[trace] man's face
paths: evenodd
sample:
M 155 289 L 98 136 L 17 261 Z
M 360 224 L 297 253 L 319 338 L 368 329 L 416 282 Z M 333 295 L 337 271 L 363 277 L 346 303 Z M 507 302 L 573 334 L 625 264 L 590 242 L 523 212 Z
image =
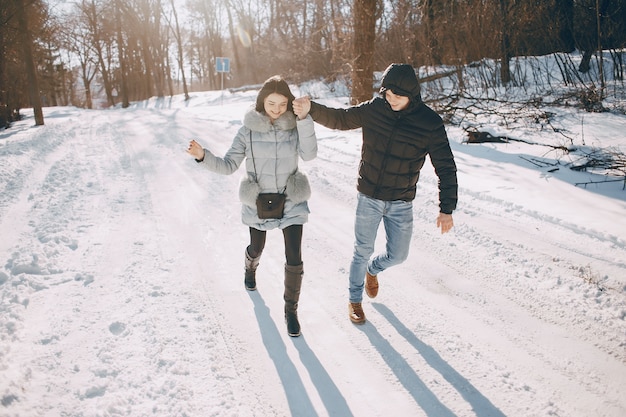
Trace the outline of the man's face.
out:
M 404 96 L 395 94 L 392 90 L 388 89 L 385 92 L 386 99 L 394 111 L 400 111 L 408 107 L 410 101 L 409 97 Z

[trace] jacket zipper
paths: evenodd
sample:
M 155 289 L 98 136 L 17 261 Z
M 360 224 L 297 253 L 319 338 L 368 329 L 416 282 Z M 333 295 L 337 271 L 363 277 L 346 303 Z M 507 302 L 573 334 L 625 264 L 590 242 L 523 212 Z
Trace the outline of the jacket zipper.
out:
M 401 116 L 395 120 L 385 151 L 383 161 L 380 168 L 374 191 L 374 196 L 378 195 L 378 192 L 381 186 L 381 181 L 387 165 L 391 146 L 396 134 L 397 126 Z

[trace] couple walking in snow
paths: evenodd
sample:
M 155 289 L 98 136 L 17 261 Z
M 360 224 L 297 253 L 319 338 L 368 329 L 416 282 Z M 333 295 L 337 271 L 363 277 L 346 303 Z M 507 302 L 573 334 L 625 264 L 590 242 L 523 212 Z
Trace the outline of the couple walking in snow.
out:
M 363 290 L 373 299 L 378 294 L 378 275 L 386 269 L 403 262 L 408 256 L 413 226 L 412 202 L 415 197 L 420 171 L 428 154 L 439 179 L 439 213 L 436 225 L 446 234 L 453 226 L 452 212 L 456 208 L 457 196 L 456 167 L 442 119 L 422 101 L 419 83 L 412 66 L 405 64 L 391 64 L 383 74 L 379 97 L 345 109 L 330 108 L 311 101 L 308 97 L 294 98 L 285 80 L 276 75 L 265 82 L 256 98 L 256 105 L 245 113 L 243 124 L 223 158 L 216 156 L 192 139 L 187 152 L 209 170 L 222 174 L 233 174 L 245 160 L 247 174 L 240 184 L 239 196 L 242 203 L 242 221 L 250 229 L 250 242 L 244 253 L 244 284 L 247 290 L 256 290 L 256 272 L 265 244 L 267 230 L 279 228 L 283 231 L 285 246 L 284 290 L 285 316 L 288 334 L 295 337 L 301 333 L 297 310 L 303 275 L 301 248 L 303 225 L 308 219 L 308 200 L 311 190 L 306 176 L 298 170 L 299 157 L 306 161 L 316 158 L 317 146 L 313 120 L 331 129 L 345 130 L 362 128 L 362 146 L 357 189 L 358 195 L 355 222 L 355 241 L 349 279 L 349 319 L 359 325 L 366 321 L 362 306 Z M 374 256 L 374 243 L 380 221 L 384 224 L 387 239 L 385 251 Z

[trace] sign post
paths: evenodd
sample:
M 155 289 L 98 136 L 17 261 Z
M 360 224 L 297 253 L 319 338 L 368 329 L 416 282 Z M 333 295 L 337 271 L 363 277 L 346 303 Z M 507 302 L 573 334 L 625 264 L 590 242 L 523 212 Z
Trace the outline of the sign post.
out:
M 226 57 L 216 57 L 216 71 L 221 74 L 221 97 L 223 102 L 224 88 L 224 73 L 229 73 L 230 71 L 230 59 Z
M 221 74 L 221 89 L 222 91 L 224 87 L 223 85 L 224 73 L 229 73 L 230 71 L 230 59 L 225 57 L 216 57 L 216 71 Z

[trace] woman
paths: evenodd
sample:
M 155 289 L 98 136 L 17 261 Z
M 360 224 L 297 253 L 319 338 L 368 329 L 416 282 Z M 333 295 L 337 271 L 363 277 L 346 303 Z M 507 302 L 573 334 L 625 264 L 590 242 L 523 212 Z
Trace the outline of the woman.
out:
M 310 187 L 306 176 L 298 170 L 298 158 L 308 161 L 317 156 L 317 145 L 313 121 L 306 111 L 294 115 L 293 103 L 294 97 L 285 80 L 276 75 L 265 82 L 256 98 L 256 105 L 245 114 L 243 125 L 239 130 L 230 148 L 223 158 L 217 157 L 194 140 L 190 142 L 188 151 L 197 161 L 213 172 L 226 175 L 234 173 L 245 159 L 247 174 L 240 184 L 239 197 L 242 203 L 242 222 L 250 228 L 250 242 L 245 251 L 245 270 L 244 283 L 247 290 L 256 290 L 256 270 L 266 242 L 266 231 L 277 228 L 283 231 L 286 261 L 284 271 L 285 277 L 284 284 L 285 318 L 289 335 L 295 337 L 300 336 L 300 326 L 297 315 L 297 309 L 303 274 L 303 264 L 301 254 L 301 245 L 303 225 L 308 219 L 309 211 L 307 201 L 310 196 Z M 284 194 L 284 208 L 269 218 L 258 210 L 263 207 L 259 199 L 263 199 L 268 192 L 274 194 L 270 200 L 274 203 Z

